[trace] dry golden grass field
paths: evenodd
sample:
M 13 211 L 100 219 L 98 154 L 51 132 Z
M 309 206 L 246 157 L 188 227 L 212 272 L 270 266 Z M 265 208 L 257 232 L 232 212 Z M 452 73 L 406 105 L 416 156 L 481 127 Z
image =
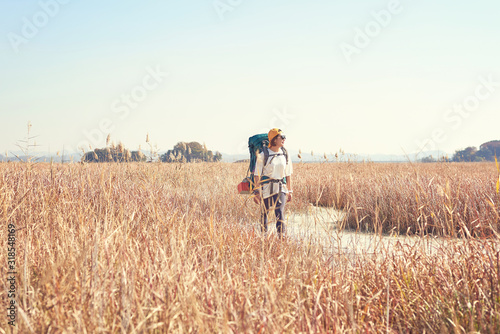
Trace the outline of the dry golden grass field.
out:
M 247 164 L 212 163 L 188 164 L 46 164 L 0 163 L 0 236 L 4 251 L 0 252 L 2 271 L 0 333 L 377 333 L 500 333 L 500 197 L 496 190 L 498 172 L 494 163 L 450 164 L 385 164 L 363 163 L 294 164 L 294 200 L 287 208 L 287 212 L 305 212 L 310 204 L 335 207 L 347 213 L 337 228 L 388 235 L 410 233 L 425 238 L 446 238 L 447 242 L 430 252 L 425 247 L 400 245 L 393 251 L 380 249 L 380 254 L 351 255 L 288 236 L 280 241 L 274 232 L 263 235 L 254 228 L 258 220 L 258 207 L 248 197 L 237 194 L 236 186 L 245 175 Z M 14 327 L 8 324 L 8 240 L 11 229 L 15 229 L 15 283 L 17 312 Z

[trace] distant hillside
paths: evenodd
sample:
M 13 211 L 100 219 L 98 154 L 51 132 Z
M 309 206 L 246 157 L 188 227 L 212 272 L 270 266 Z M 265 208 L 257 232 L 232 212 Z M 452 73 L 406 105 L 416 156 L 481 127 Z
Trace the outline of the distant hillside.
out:
M 56 163 L 63 162 L 79 162 L 81 158 L 81 154 L 78 153 L 66 154 L 64 156 L 52 154 L 45 152 L 41 154 L 35 154 L 32 156 L 28 157 L 24 155 L 19 155 L 11 154 L 7 157 L 3 155 L 0 155 L 0 161 L 6 162 L 9 161 L 15 162 L 22 161 L 27 161 L 30 157 L 33 162 L 58 162 Z
M 403 154 L 398 155 L 392 154 L 364 154 L 338 153 L 324 153 L 318 154 L 311 152 L 306 153 L 295 150 L 288 150 L 288 151 L 293 162 L 322 162 L 326 161 L 331 162 L 361 162 L 365 161 L 382 162 L 398 162 L 417 161 L 423 157 L 431 155 L 437 157 L 446 156 L 448 153 L 441 151 L 430 151 L 422 153 L 417 156 L 413 154 L 407 156 Z M 223 152 L 222 157 L 223 161 L 228 162 L 238 162 L 249 159 L 249 154 L 224 154 Z

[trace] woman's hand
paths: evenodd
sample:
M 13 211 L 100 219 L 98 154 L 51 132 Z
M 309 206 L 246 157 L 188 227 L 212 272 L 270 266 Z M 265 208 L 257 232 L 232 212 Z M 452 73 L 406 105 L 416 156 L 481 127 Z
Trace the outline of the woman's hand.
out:
M 259 204 L 261 200 L 260 192 L 257 191 L 253 193 L 253 199 L 256 204 Z
M 260 189 L 261 191 L 260 184 L 260 177 L 256 175 L 254 177 L 254 188 L 253 194 L 254 198 L 253 199 L 256 204 L 260 204 L 261 200 L 261 196 Z
M 292 177 L 290 176 L 286 176 L 286 186 L 288 190 L 287 197 L 287 202 L 289 202 L 291 201 L 293 196 L 292 195 L 293 190 L 292 189 Z

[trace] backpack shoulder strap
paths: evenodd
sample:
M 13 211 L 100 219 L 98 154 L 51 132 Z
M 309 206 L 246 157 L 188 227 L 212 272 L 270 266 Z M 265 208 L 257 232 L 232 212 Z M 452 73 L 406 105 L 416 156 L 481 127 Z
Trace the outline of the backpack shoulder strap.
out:
M 271 150 L 267 147 L 263 147 L 264 157 L 264 168 L 268 163 L 269 157 L 270 155 L 269 150 Z M 284 156 L 286 161 L 286 166 L 288 163 L 288 154 L 287 150 L 283 147 L 281 148 L 283 153 L 273 154 L 271 161 L 274 157 L 282 155 Z
M 282 149 L 284 155 L 286 160 L 286 164 L 288 164 L 288 153 L 286 149 L 285 148 L 285 147 L 280 148 Z
M 263 164 L 263 168 L 267 165 L 269 157 L 269 148 L 267 146 L 263 146 L 264 157 Z

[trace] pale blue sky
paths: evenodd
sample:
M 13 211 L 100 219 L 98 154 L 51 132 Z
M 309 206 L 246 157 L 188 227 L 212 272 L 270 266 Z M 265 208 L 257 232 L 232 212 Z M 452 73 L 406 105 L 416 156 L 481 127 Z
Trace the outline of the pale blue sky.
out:
M 339 149 L 356 154 L 400 154 L 417 150 L 431 137 L 426 147 L 452 152 L 456 149 L 500 138 L 500 2 L 492 0 L 471 2 L 390 0 L 331 1 L 253 0 L 131 1 L 5 0 L 0 3 L 0 120 L 3 126 L 0 135 L 0 154 L 17 149 L 14 143 L 25 136 L 26 122 L 31 121 L 40 151 L 76 150 L 77 146 L 103 147 L 110 128 L 112 139 L 131 149 L 146 148 L 146 132 L 161 151 L 169 149 L 179 141 L 204 141 L 208 148 L 226 153 L 243 153 L 248 137 L 274 126 L 281 127 L 288 135 L 288 148 L 329 154 Z M 346 56 L 345 51 L 355 49 L 356 53 Z M 359 30 L 372 35 L 360 37 Z

